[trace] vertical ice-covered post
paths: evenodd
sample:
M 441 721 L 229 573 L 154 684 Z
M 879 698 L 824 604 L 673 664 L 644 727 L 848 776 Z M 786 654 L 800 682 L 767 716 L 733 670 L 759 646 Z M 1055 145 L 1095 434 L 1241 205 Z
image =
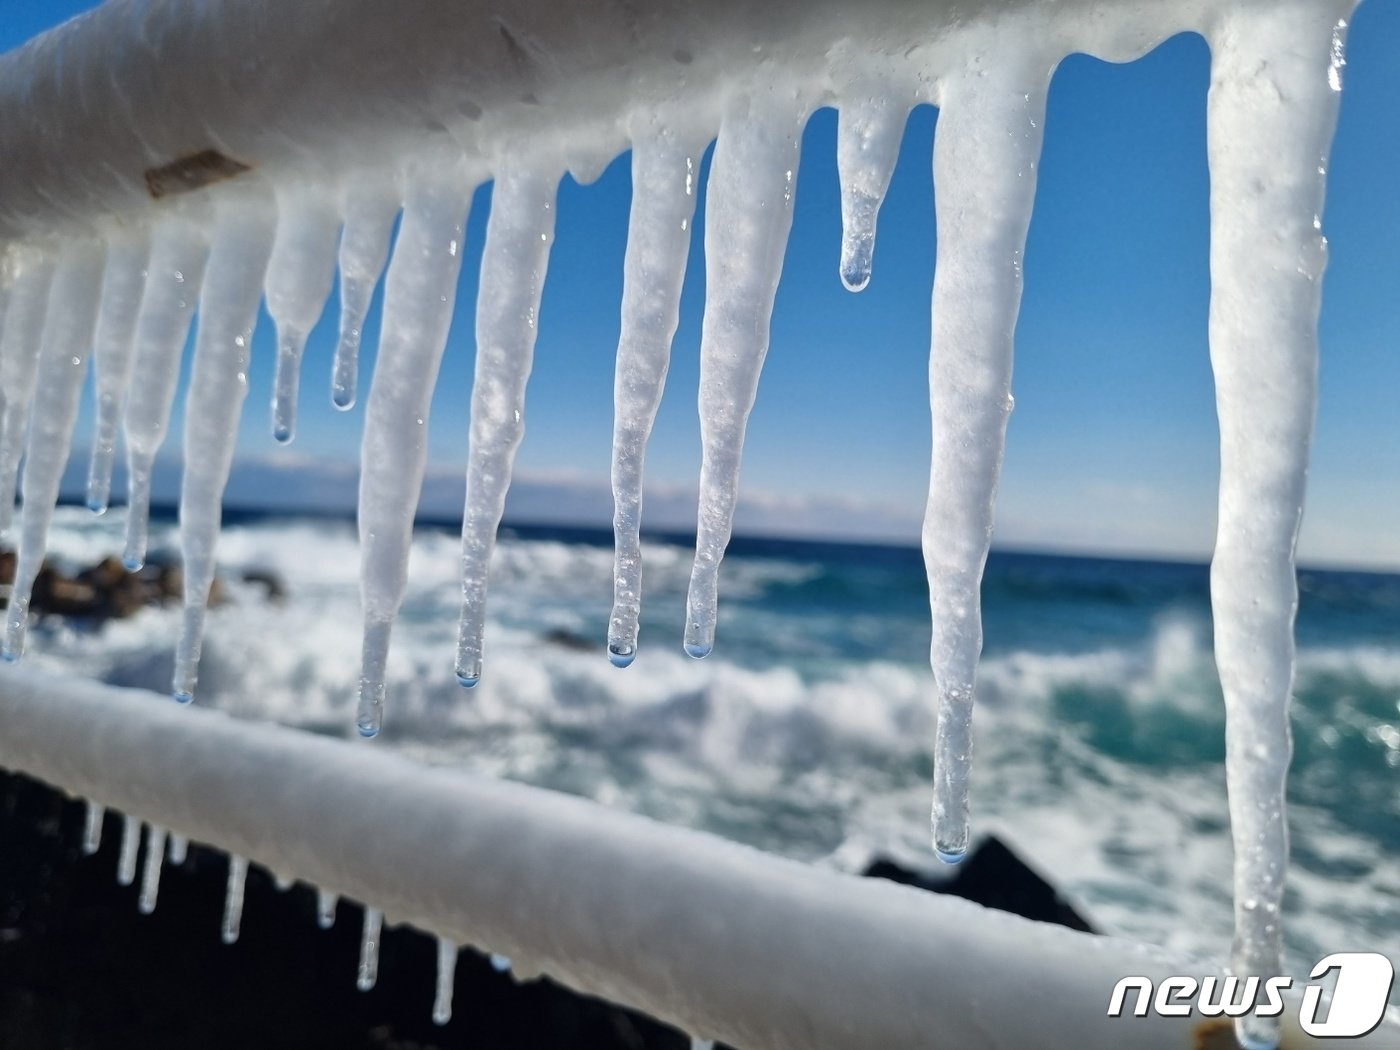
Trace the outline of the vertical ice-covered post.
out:
M 193 701 L 210 590 L 213 582 L 223 492 L 229 476 L 240 417 L 247 390 L 251 342 L 275 228 L 275 210 L 265 196 L 256 190 L 227 197 L 220 203 L 201 295 L 196 347 L 185 414 L 184 465 L 179 517 L 183 567 L 184 613 L 175 658 L 172 693 L 181 702 Z
M 992 534 L 994 502 L 1012 399 L 1010 395 L 1014 334 L 1021 296 L 1023 254 L 1034 198 L 1048 82 L 1054 60 L 1035 51 L 1030 30 L 1023 36 L 1001 36 L 969 51 L 965 65 L 942 82 L 933 158 L 937 231 L 937 252 L 932 304 L 932 343 L 929 370 L 932 440 L 929 494 L 922 536 L 932 611 L 931 661 L 937 698 L 932 825 L 934 849 L 945 862 L 961 860 L 968 846 L 968 785 L 972 754 L 972 714 L 975 673 L 982 645 L 980 584 Z
M 695 209 L 696 181 L 704 139 L 700 134 L 687 135 L 668 125 L 634 137 L 632 152 L 632 191 L 614 391 L 615 412 L 612 471 L 615 543 L 614 600 L 607 633 L 611 663 L 623 668 L 632 662 L 637 652 L 642 570 L 639 532 L 646 447 L 662 395 L 679 314 L 679 305 L 691 240 L 691 224 Z
M 455 159 L 428 164 L 409 176 L 404 211 L 387 278 L 379 350 L 367 406 L 362 447 L 358 521 L 361 547 L 361 597 L 364 621 L 357 726 L 363 736 L 373 736 L 381 729 L 386 669 L 392 626 L 404 595 L 413 521 L 426 465 L 429 407 L 453 313 L 467 212 L 474 186 Z
M 732 533 L 744 437 L 769 343 L 771 316 L 791 225 L 801 137 L 807 110 L 799 101 L 774 94 L 749 97 L 734 104 L 725 116 L 715 147 L 708 184 L 705 241 L 707 293 L 702 329 L 699 404 L 703 450 L 695 558 L 688 592 L 684 647 L 690 656 L 701 659 L 712 651 L 716 627 L 718 570 Z
M 480 679 L 489 566 L 511 479 L 515 453 L 524 434 L 524 394 L 532 366 L 541 296 L 554 234 L 557 175 L 527 163 L 505 165 L 496 175 L 481 267 L 476 326 L 476 353 L 461 554 L 462 607 L 456 661 L 457 680 L 465 687 L 475 686 Z
M 1242 976 L 1270 977 L 1282 973 L 1281 915 L 1288 847 L 1284 788 L 1291 751 L 1288 707 L 1293 678 L 1293 625 L 1297 602 L 1294 550 L 1302 509 L 1316 401 L 1318 312 L 1327 245 L 1321 231 L 1326 167 L 1337 114 L 1348 0 L 1232 4 L 1211 27 L 1212 79 L 1208 105 L 1208 142 L 1211 182 L 1211 267 L 1210 344 L 1220 428 L 1221 470 L 1217 539 L 1211 574 L 1216 656 L 1226 703 L 1227 778 L 1234 848 L 1235 916 L 1234 972 Z M 1250 1017 L 1239 1021 L 1240 1041 L 1249 1048 L 1271 1048 L 1278 1042 L 1277 1019 Z

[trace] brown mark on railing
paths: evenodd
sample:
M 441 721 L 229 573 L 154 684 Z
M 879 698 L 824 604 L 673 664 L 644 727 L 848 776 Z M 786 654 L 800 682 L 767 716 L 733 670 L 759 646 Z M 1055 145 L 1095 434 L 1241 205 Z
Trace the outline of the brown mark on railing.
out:
M 148 169 L 143 175 L 152 198 L 157 199 L 172 195 L 190 192 L 236 176 L 251 170 L 250 166 L 228 157 L 213 149 L 207 149 L 183 157 L 157 168 Z

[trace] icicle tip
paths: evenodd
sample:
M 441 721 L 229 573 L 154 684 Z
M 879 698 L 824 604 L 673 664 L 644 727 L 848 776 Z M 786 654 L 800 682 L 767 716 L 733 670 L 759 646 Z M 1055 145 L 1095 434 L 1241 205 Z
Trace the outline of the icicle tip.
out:
M 608 647 L 609 660 L 614 667 L 621 668 L 629 667 L 634 661 L 636 657 L 636 648 L 632 645 L 611 643 Z

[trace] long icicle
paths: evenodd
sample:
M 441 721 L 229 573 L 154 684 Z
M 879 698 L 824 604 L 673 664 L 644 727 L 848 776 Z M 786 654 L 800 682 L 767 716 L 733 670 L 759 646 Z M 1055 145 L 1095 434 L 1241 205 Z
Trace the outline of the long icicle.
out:
M 480 680 L 489 566 L 510 483 L 515 453 L 523 436 L 524 393 L 532 365 L 541 296 L 554 235 L 557 177 L 531 168 L 506 166 L 496 175 L 482 261 L 476 320 L 476 352 L 461 553 L 462 605 L 456 659 L 457 680 L 466 688 Z
M 143 914 L 153 914 L 157 903 L 162 866 L 165 855 L 167 833 L 165 829 L 156 825 L 147 825 L 146 850 L 138 903 L 138 909 Z
M 705 142 L 700 135 L 686 136 L 666 127 L 635 138 L 632 151 L 632 197 L 624 272 L 620 334 L 615 373 L 612 478 L 615 541 L 614 598 L 607 635 L 610 661 L 621 668 L 629 665 L 637 654 L 643 562 L 640 545 L 643 473 L 646 449 L 666 381 L 691 239 L 696 197 L 696 179 Z
M 123 423 L 128 465 L 128 499 L 123 562 L 128 571 L 136 571 L 144 563 L 147 546 L 152 473 L 155 457 L 166 436 L 190 324 L 200 292 L 209 249 L 207 235 L 198 224 L 175 216 L 158 225 L 153 235 L 147 278 L 137 323 L 132 371 Z
M 695 659 L 709 655 L 714 644 L 719 566 L 732 533 L 744 436 L 769 342 L 771 316 L 791 224 L 804 112 L 788 102 L 755 99 L 726 114 L 717 140 L 708 183 L 705 241 L 707 295 L 703 321 L 699 407 L 703 448 L 695 560 L 690 581 L 684 648 Z
M 932 302 L 932 345 L 929 368 L 932 427 L 930 485 L 922 536 L 932 611 L 931 662 L 937 695 L 932 832 L 935 851 L 947 863 L 962 860 L 968 845 L 968 782 L 971 768 L 973 689 L 982 643 L 980 584 L 992 534 L 993 509 L 1009 413 L 1014 333 L 1021 295 L 1023 254 L 1033 203 L 1051 63 L 1037 56 L 1002 53 L 982 59 L 944 84 L 934 146 L 937 254 Z
M 1318 313 L 1327 246 L 1320 229 L 1328 158 L 1338 107 L 1348 1 L 1294 3 L 1232 7 L 1212 29 L 1212 82 L 1208 104 L 1208 144 L 1211 179 L 1211 271 L 1210 344 L 1220 430 L 1221 460 L 1218 529 L 1211 579 L 1216 656 L 1226 703 L 1226 770 L 1234 848 L 1235 974 L 1263 980 L 1283 973 L 1281 913 L 1288 852 L 1285 786 L 1291 751 L 1289 704 L 1294 668 L 1293 624 L 1297 606 L 1294 549 L 1302 511 L 1316 399 Z M 1278 1019 L 1249 1016 L 1236 1021 L 1239 1041 L 1251 1050 L 1273 1048 L 1279 1041 Z
M 0 341 L 0 388 L 4 391 L 5 409 L 0 435 L 0 539 L 5 537 L 12 525 L 19 465 L 26 438 L 30 405 L 33 398 L 54 264 L 48 257 L 32 256 L 25 260 L 10 289 L 4 321 L 3 337 Z
M 283 444 L 294 439 L 301 364 L 307 337 L 321 315 L 330 292 L 336 259 L 340 217 L 322 190 L 299 188 L 278 195 L 277 231 L 266 273 L 265 289 L 267 309 L 277 328 L 277 352 L 271 413 L 274 439 Z
M 142 822 L 136 817 L 130 814 L 124 814 L 118 858 L 116 878 L 119 885 L 130 886 L 135 880 L 140 843 Z
M 839 106 L 837 162 L 841 188 L 843 239 L 839 271 L 843 283 L 849 291 L 862 291 L 870 281 L 878 215 L 892 176 L 909 111 L 908 104 L 896 102 L 891 89 L 871 87 L 858 99 Z
M 125 232 L 110 238 L 93 349 L 94 397 L 96 409 L 86 489 L 86 505 L 96 513 L 104 513 L 108 506 L 117 439 L 133 365 L 136 326 L 146 281 L 150 250 L 150 231 Z
M 230 945 L 236 942 L 240 936 L 245 894 L 248 863 L 247 858 L 230 854 L 229 859 L 226 888 L 226 895 L 221 927 L 221 939 L 224 944 Z
M 378 909 L 366 906 L 364 912 L 361 944 L 357 975 L 357 987 L 361 992 L 372 990 L 377 981 L 379 964 L 379 952 L 383 919 L 382 912 Z
M 89 799 L 86 803 L 85 810 L 85 818 L 82 842 L 82 851 L 84 855 L 93 855 L 100 849 L 106 807 Z
M 344 223 L 339 252 L 341 316 L 338 342 L 334 357 L 331 396 L 333 405 L 342 410 L 349 410 L 355 403 L 358 380 L 358 361 L 365 319 L 387 258 L 394 220 L 399 210 L 401 200 L 390 184 L 358 179 L 347 195 L 344 208 Z
M 171 694 L 182 703 L 193 701 L 210 590 L 213 580 L 223 492 L 229 475 L 239 420 L 247 391 L 250 347 L 274 232 L 275 212 L 261 196 L 227 198 L 220 207 L 201 295 L 196 347 L 185 414 L 184 465 L 179 517 L 183 567 L 184 612 L 176 653 Z
M 100 242 L 77 241 L 66 251 L 55 270 L 44 329 L 23 472 L 23 501 L 16 567 L 8 604 L 6 629 L 0 653 L 7 661 L 18 661 L 24 650 L 32 588 L 45 556 L 49 529 L 68 457 L 90 351 L 102 279 L 104 248 Z
M 358 516 L 361 551 L 361 594 L 364 623 L 357 729 L 364 736 L 375 736 L 382 725 L 386 667 L 393 621 L 403 600 L 413 521 L 426 465 L 429 407 L 454 309 L 466 219 L 473 187 L 456 163 L 443 163 L 418 172 L 409 178 L 404 212 L 387 278 L 379 350 L 367 405 L 362 450 Z
M 432 1019 L 435 1024 L 442 1026 L 450 1022 L 452 1015 L 453 1000 L 456 968 L 459 952 L 458 946 L 449 939 L 440 937 L 437 940 L 437 970 L 435 994 L 432 1012 Z

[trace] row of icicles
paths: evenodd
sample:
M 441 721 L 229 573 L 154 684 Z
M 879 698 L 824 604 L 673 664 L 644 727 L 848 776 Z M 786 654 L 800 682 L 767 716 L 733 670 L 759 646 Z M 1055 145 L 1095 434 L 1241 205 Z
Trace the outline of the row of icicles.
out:
M 146 824 L 145 851 L 139 879 L 138 908 L 142 915 L 152 915 L 157 905 L 162 870 L 166 862 L 179 867 L 187 861 L 189 841 L 155 824 Z M 445 1025 L 452 1019 L 454 984 L 460 947 L 447 938 L 437 937 L 437 976 L 431 1017 L 437 1025 Z M 378 981 L 379 949 L 385 919 L 382 910 L 365 906 L 356 981 L 359 991 L 371 991 Z M 230 854 L 221 932 L 223 944 L 236 944 L 241 928 L 248 859 Z M 142 821 L 128 814 L 124 816 L 115 878 L 120 886 L 136 884 L 142 834 Z M 82 842 L 83 853 L 91 857 L 100 849 L 106 808 L 91 801 L 87 803 Z M 329 929 L 335 922 L 340 897 L 331 891 L 317 889 L 317 922 L 321 929 Z M 513 975 L 512 959 L 493 952 L 488 957 L 494 971 Z M 712 1050 L 713 1042 L 692 1036 L 692 1050 Z M 290 889 L 293 882 L 277 875 L 274 882 L 280 891 Z

